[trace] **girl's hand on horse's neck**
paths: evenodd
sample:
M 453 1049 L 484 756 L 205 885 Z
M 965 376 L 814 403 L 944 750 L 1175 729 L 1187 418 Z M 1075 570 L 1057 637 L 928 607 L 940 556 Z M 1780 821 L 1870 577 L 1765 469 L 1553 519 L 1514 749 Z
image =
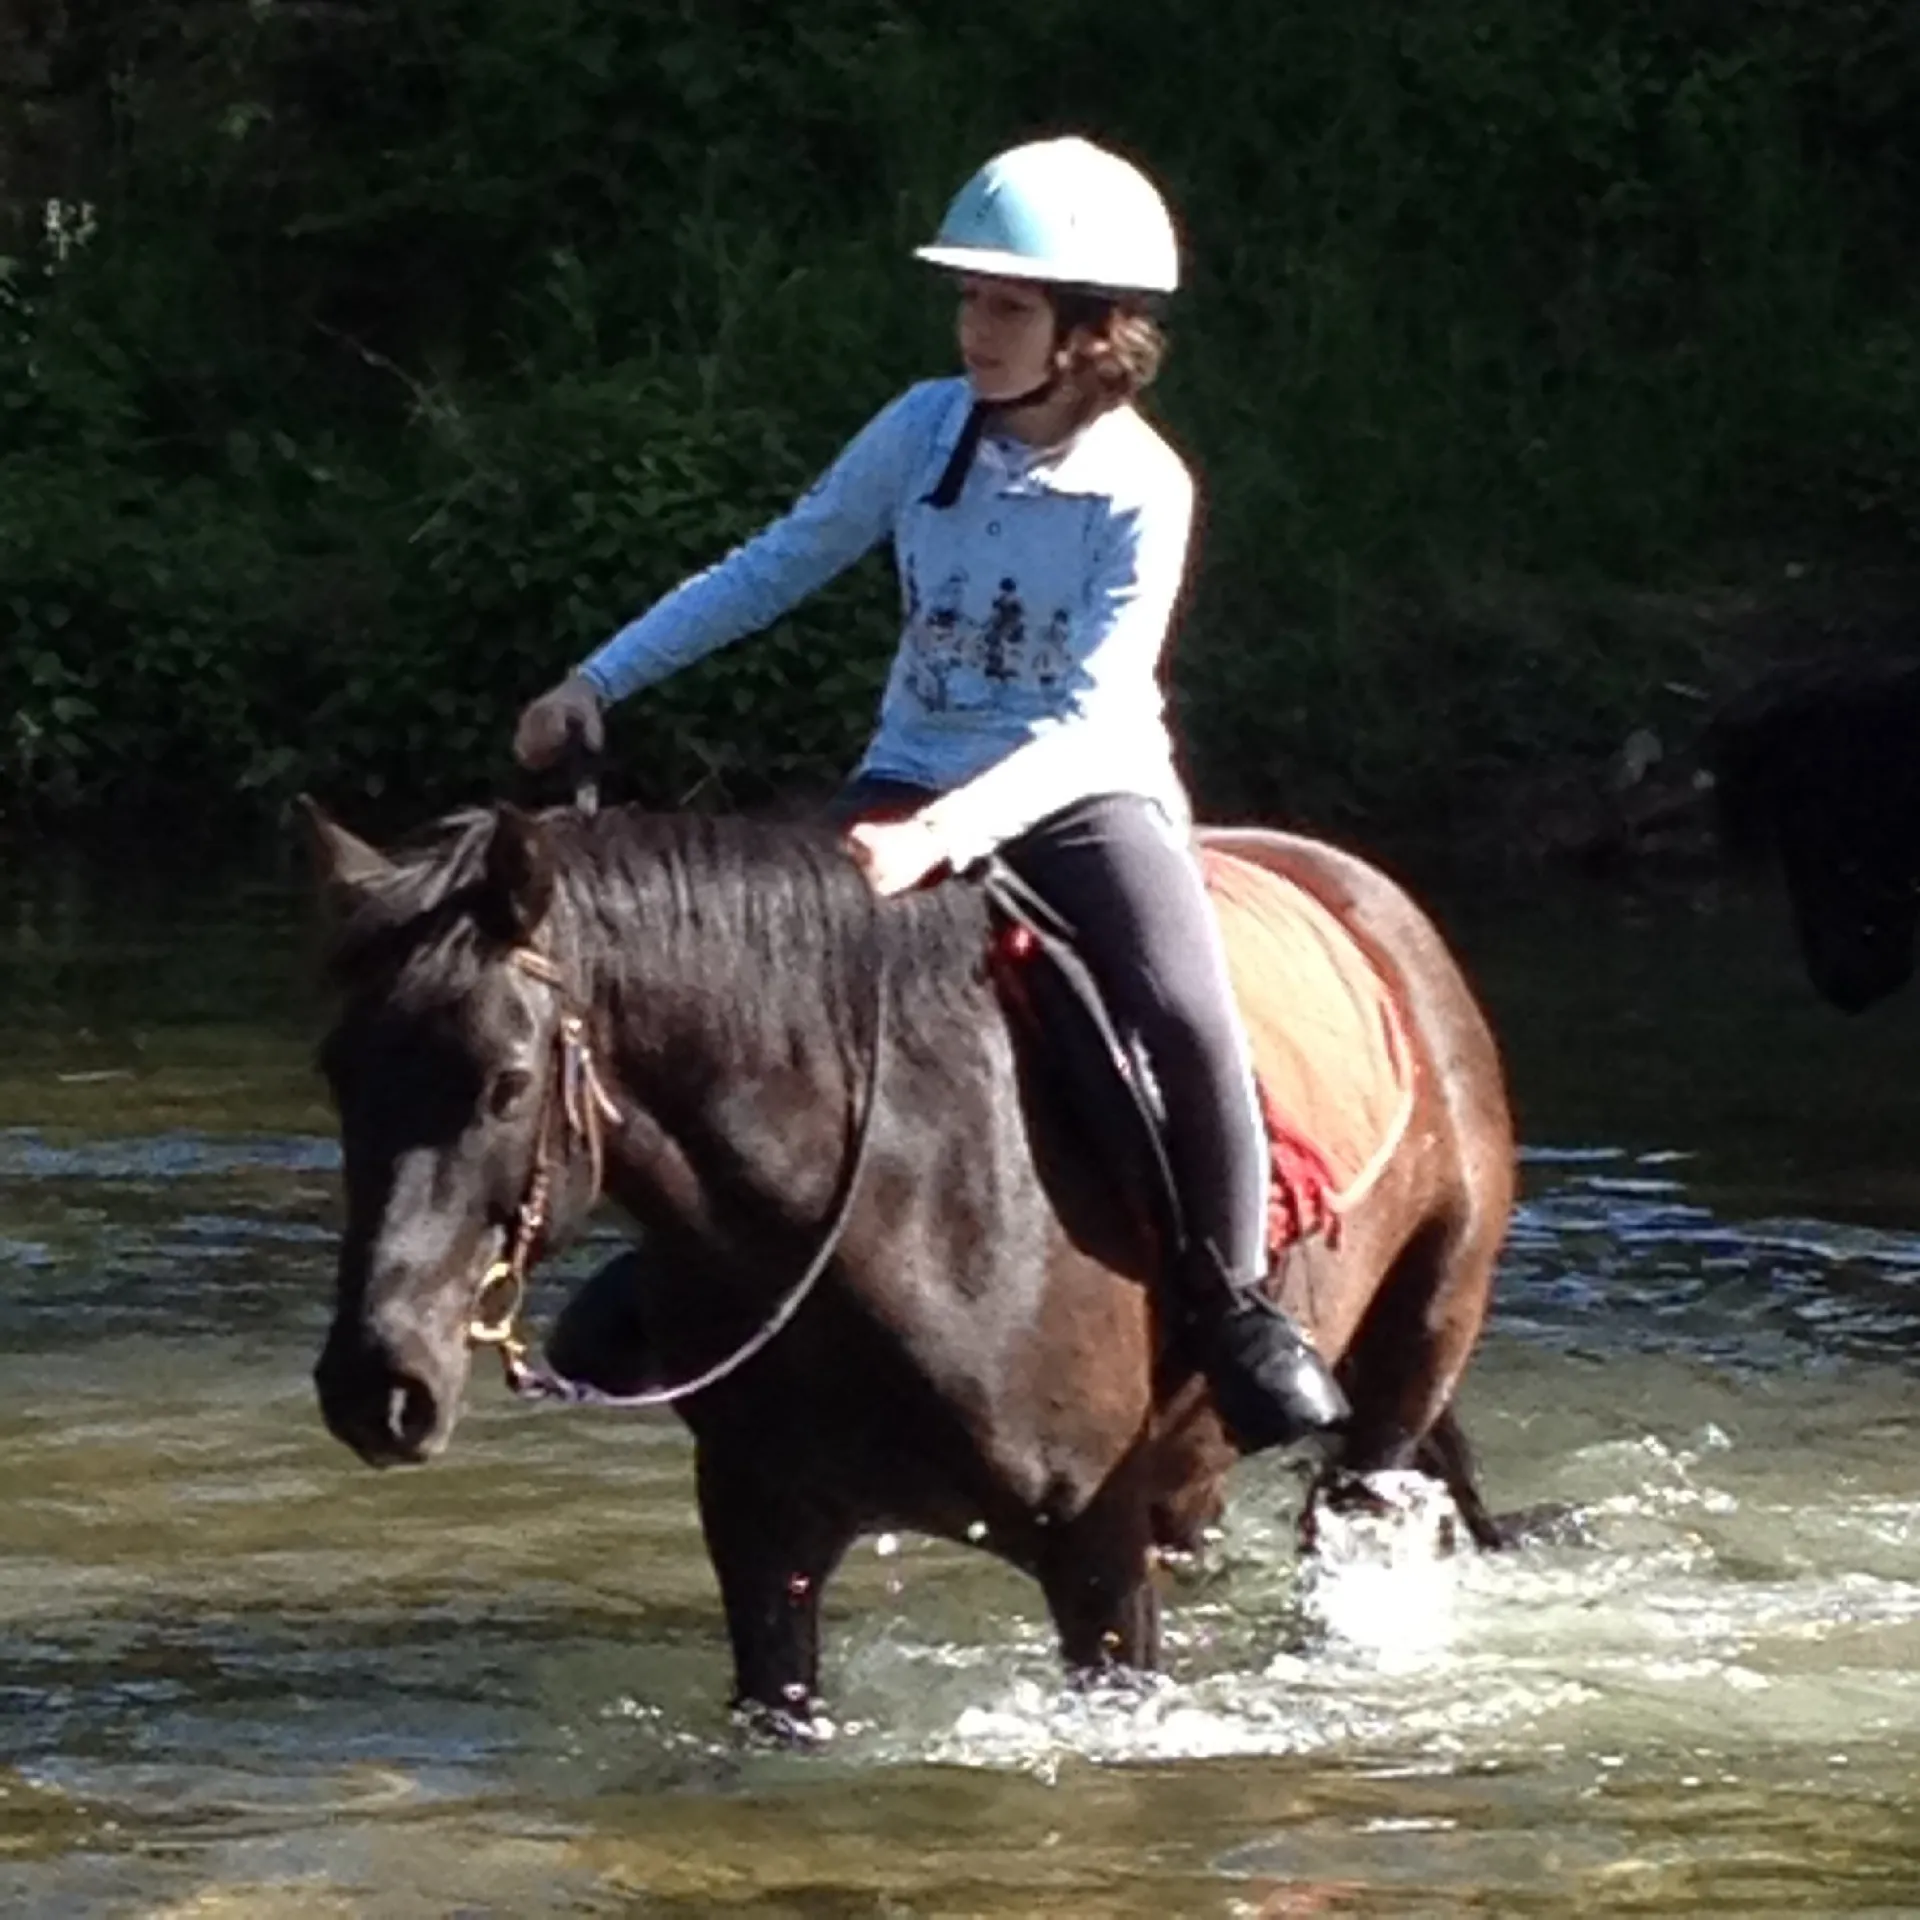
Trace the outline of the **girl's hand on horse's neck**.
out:
M 847 830 L 846 847 L 877 895 L 887 897 L 910 890 L 946 861 L 947 855 L 941 835 L 928 809 L 895 821 L 860 821 Z

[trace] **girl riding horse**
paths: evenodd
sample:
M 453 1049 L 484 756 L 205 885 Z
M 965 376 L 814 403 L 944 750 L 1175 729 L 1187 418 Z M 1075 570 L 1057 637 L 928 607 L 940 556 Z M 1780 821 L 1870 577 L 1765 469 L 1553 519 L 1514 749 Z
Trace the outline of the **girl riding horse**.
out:
M 1159 673 L 1186 566 L 1195 492 L 1187 467 L 1136 408 L 1164 353 L 1157 312 L 1180 278 L 1176 229 L 1158 189 L 1131 163 L 1078 137 L 1026 144 L 995 157 L 960 190 L 922 259 L 956 276 L 962 377 L 917 383 L 876 415 L 789 513 L 629 623 L 521 714 L 514 749 L 529 768 L 552 764 L 576 726 L 597 726 L 603 707 L 772 622 L 883 540 L 891 540 L 901 582 L 904 628 L 871 745 L 836 805 L 850 851 L 878 894 L 890 895 L 996 852 L 1070 924 L 1109 1004 L 1142 1051 L 1162 1099 L 1185 1242 L 1159 1276 L 1170 1321 L 1183 1325 L 1235 1442 L 1245 1451 L 1332 1435 L 1349 1413 L 1339 1385 L 1293 1319 L 1267 1298 L 1268 1144 L 1216 924 L 1190 843 L 1190 811 L 1167 729 Z

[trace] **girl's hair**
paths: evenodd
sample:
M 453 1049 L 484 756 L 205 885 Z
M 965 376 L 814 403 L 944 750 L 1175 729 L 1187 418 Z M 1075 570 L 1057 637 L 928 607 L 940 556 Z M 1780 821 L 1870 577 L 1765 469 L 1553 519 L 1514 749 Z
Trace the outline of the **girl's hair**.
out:
M 1065 287 L 1046 289 L 1061 336 L 1079 334 L 1064 379 L 1084 401 L 1087 419 L 1134 400 L 1157 376 L 1168 346 L 1150 296 L 1119 294 L 1092 288 Z

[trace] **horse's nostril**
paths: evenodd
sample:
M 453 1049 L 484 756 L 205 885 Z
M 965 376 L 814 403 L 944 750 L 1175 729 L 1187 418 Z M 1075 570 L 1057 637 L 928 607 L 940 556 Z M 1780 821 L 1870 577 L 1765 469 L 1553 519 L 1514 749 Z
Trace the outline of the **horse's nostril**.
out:
M 417 1452 L 425 1446 L 435 1431 L 437 1415 L 435 1399 L 429 1389 L 416 1380 L 404 1379 L 391 1387 L 388 1404 L 388 1426 L 392 1437 L 408 1450 Z

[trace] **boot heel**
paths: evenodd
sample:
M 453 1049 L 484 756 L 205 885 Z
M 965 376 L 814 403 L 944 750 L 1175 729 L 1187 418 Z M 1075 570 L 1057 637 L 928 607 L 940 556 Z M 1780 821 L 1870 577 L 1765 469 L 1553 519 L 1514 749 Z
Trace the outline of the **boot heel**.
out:
M 1351 1408 L 1335 1377 L 1290 1317 L 1257 1296 L 1242 1295 L 1226 1308 L 1203 1334 L 1200 1356 L 1217 1408 L 1232 1438 L 1244 1453 L 1336 1436 L 1350 1417 Z

